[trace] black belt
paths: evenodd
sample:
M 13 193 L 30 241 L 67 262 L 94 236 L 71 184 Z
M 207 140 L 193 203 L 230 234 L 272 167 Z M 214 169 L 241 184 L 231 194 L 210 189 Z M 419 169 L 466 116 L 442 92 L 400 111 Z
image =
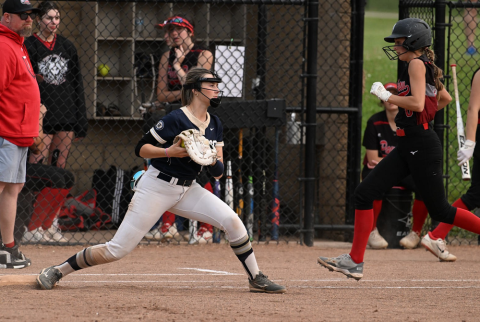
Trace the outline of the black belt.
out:
M 185 186 L 189 187 L 190 186 L 193 184 L 194 180 L 189 180 L 177 178 L 171 176 L 162 172 L 159 172 L 159 175 L 156 177 L 158 178 L 165 181 L 170 183 L 172 180 L 172 178 L 177 180 L 176 185 Z
M 399 128 L 397 128 L 396 132 L 397 136 L 408 136 L 417 134 L 422 131 L 427 130 L 432 127 L 428 124 L 430 123 L 423 123 L 423 124 L 415 126 L 408 128 L 403 129 Z

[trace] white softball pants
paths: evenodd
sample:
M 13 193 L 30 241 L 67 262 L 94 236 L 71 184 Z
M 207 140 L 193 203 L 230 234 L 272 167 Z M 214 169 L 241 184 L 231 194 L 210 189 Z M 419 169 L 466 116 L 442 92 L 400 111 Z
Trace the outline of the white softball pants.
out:
M 158 178 L 159 171 L 151 165 L 137 185 L 136 191 L 130 203 L 124 219 L 112 240 L 106 243 L 109 250 L 118 260 L 132 251 L 165 211 L 169 211 L 177 215 L 190 219 L 210 224 L 224 231 L 231 243 L 237 241 L 246 236 L 247 232 L 243 223 L 231 208 L 216 196 L 195 182 L 189 187 L 174 185 Z

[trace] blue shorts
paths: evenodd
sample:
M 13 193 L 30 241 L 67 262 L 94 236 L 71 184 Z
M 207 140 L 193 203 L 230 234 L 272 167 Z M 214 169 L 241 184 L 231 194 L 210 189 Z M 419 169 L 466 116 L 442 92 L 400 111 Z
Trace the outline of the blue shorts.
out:
M 26 162 L 28 147 L 19 147 L 5 139 L 0 137 L 0 182 L 11 183 L 25 183 L 26 177 Z

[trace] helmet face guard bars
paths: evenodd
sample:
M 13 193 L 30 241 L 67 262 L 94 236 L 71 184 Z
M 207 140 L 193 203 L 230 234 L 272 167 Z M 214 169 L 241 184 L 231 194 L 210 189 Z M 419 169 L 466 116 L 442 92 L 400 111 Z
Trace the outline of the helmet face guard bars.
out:
M 205 94 L 202 93 L 202 83 L 204 82 L 217 83 L 222 83 L 222 81 L 215 72 L 210 72 L 216 77 L 210 78 L 206 78 L 202 77 L 198 79 L 195 83 L 185 84 L 183 86 L 184 89 L 193 89 L 197 90 L 204 96 L 208 98 Z M 210 99 L 210 106 L 214 108 L 218 107 L 221 103 L 221 100 L 224 92 L 219 90 L 219 97 Z

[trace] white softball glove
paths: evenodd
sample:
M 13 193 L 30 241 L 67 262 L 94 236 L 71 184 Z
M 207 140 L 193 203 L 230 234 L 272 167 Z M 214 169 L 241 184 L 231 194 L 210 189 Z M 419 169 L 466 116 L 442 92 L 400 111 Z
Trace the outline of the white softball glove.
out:
M 200 134 L 199 130 L 192 129 L 187 130 L 183 131 L 178 135 L 177 135 L 173 142 L 174 144 L 181 139 L 185 148 L 186 148 L 188 154 L 191 159 L 198 164 L 205 166 L 213 164 L 217 159 L 217 151 L 213 144 L 210 144 L 210 141 Z
M 476 143 L 476 142 L 470 140 L 466 140 L 464 146 L 458 150 L 457 155 L 457 160 L 461 162 L 458 163 L 459 166 L 467 162 L 472 158 Z
M 392 94 L 384 88 L 383 84 L 380 82 L 377 82 L 373 83 L 371 88 L 370 93 L 376 96 L 381 100 L 387 102 L 390 97 Z

